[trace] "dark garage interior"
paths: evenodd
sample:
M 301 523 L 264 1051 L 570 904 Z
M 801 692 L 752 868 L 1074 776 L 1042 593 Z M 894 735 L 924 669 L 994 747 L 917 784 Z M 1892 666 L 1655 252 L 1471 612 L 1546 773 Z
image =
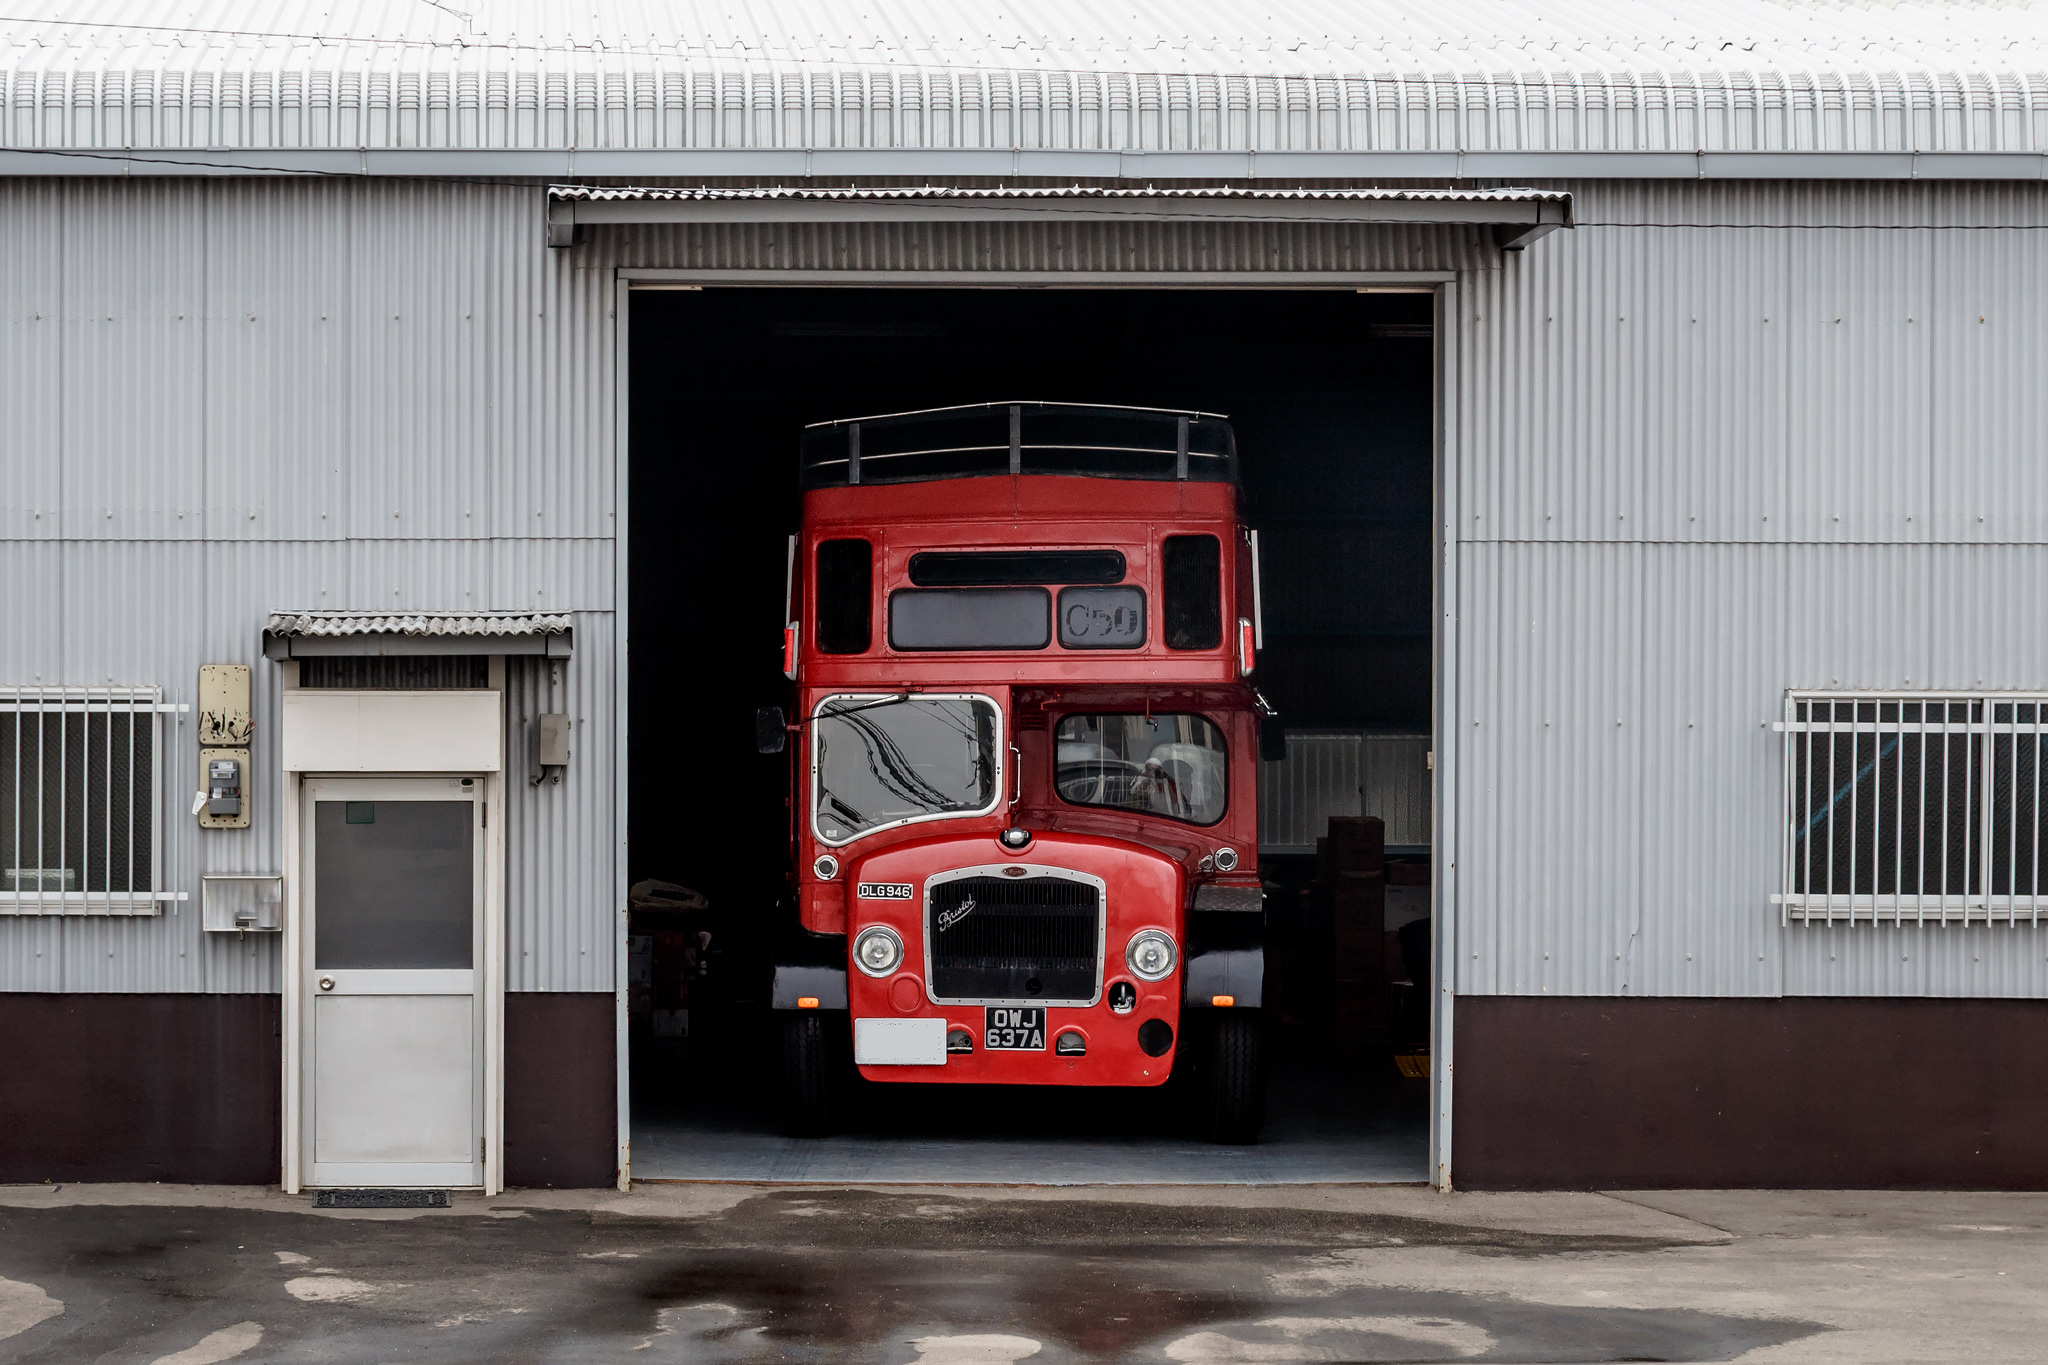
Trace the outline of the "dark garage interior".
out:
M 810 421 L 995 400 L 1039 400 L 1192 409 L 1227 415 L 1237 432 L 1249 524 L 1261 533 L 1265 643 L 1255 681 L 1282 716 L 1292 763 L 1312 746 L 1414 737 L 1401 752 L 1419 758 L 1431 723 L 1432 294 L 1420 292 L 1149 290 L 635 288 L 630 321 L 630 863 L 635 892 L 630 937 L 634 1176 L 644 1178 L 987 1180 L 1062 1183 L 1171 1180 L 1425 1180 L 1428 841 L 1381 824 L 1363 787 L 1307 827 L 1299 801 L 1270 807 L 1290 828 L 1268 832 L 1262 771 L 1261 862 L 1270 928 L 1267 998 L 1272 1082 L 1268 1127 L 1254 1148 L 1210 1148 L 1186 1121 L 1174 1091 L 1038 1090 L 1022 1125 L 1015 1097 L 961 1086 L 858 1085 L 838 1136 L 783 1138 L 774 1107 L 775 1033 L 767 1002 L 770 939 L 787 912 L 787 763 L 754 752 L 753 708 L 784 700 L 779 634 L 787 536 L 798 526 L 797 434 Z

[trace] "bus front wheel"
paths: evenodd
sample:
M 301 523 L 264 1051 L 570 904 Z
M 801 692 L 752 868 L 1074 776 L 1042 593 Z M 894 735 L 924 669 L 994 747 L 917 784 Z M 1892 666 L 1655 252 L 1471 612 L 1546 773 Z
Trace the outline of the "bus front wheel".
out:
M 782 1115 L 785 1129 L 792 1137 L 816 1137 L 830 1132 L 832 1103 L 832 1050 L 824 1016 L 814 1011 L 785 1014 L 782 1023 L 783 1067 Z
M 1259 1010 L 1216 1010 L 1208 1049 L 1204 1125 L 1210 1141 L 1225 1144 L 1248 1144 L 1256 1141 L 1264 1124 L 1266 1092 L 1263 1019 Z

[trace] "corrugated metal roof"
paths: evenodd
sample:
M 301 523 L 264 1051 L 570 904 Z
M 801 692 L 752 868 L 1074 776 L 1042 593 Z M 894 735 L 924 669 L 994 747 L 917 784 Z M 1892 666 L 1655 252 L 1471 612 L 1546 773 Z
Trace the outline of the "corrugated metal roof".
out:
M 690 3 L 686 0 L 587 0 L 571 7 L 552 0 L 381 0 L 283 8 L 260 0 L 59 0 L 6 24 L 13 41 L 60 49 L 235 50 L 245 56 L 313 45 L 381 50 L 445 48 L 455 53 L 673 55 L 708 61 L 1149 72 L 1342 73 L 1402 68 L 1474 75 L 1543 69 L 1579 73 L 1991 70 L 2026 67 L 2026 44 L 2048 30 L 2037 7 L 2027 4 L 1913 0 L 1814 3 L 1809 0 L 1698 0 L 1684 6 L 1588 0 L 1264 0 L 1256 6 L 1212 0 L 1103 6 L 1072 0 L 1001 3 L 941 0 L 859 9 L 816 1 L 778 4 Z
M 287 18 L 251 0 L 145 4 L 138 0 L 69 0 L 30 18 L 0 20 L 0 145 L 17 148 L 610 150 L 818 148 L 911 151 L 1050 148 L 1123 151 L 2022 151 L 2048 150 L 2048 5 L 1927 0 L 1828 4 L 1785 0 L 1702 0 L 1682 6 L 1591 0 L 1340 0 L 1102 6 L 1067 0 L 1020 5 L 954 0 L 857 11 L 816 1 L 767 5 L 590 0 L 573 8 L 537 0 L 338 4 Z
M 517 612 L 431 612 L 398 614 L 338 611 L 278 612 L 270 615 L 265 630 L 274 636 L 319 636 L 334 637 L 379 634 L 396 634 L 420 636 L 514 636 L 559 634 L 571 630 L 572 622 L 570 615 Z

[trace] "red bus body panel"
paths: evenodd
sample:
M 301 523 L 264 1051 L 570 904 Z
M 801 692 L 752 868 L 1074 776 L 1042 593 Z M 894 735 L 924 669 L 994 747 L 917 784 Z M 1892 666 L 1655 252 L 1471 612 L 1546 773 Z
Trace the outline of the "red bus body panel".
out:
M 1145 1020 L 1161 1019 L 1178 1032 L 1180 1024 L 1180 981 L 1177 974 L 1157 983 L 1141 982 L 1123 964 L 1123 945 L 1141 928 L 1161 928 L 1180 938 L 1187 879 L 1178 863 L 1132 842 L 1081 834 L 1041 833 L 1024 851 L 1007 850 L 992 836 L 949 835 L 915 839 L 856 859 L 846 874 L 850 889 L 862 883 L 911 883 L 912 900 L 853 900 L 853 915 L 860 927 L 882 923 L 896 930 L 906 946 L 905 966 L 881 980 L 853 967 L 848 974 L 848 1000 L 853 1017 L 942 1018 L 968 1032 L 977 1042 L 973 1053 L 949 1056 L 945 1065 L 861 1067 L 863 1076 L 880 1081 L 1147 1086 L 1163 1083 L 1171 1069 L 1171 1054 L 1150 1058 L 1138 1047 L 1137 1030 Z M 988 1050 L 984 1045 L 984 1006 L 936 1003 L 929 997 L 929 956 L 924 927 L 926 878 L 934 872 L 981 865 L 1054 866 L 1091 874 L 1108 883 L 1101 998 L 1089 1007 L 1046 1007 L 1044 1050 Z M 1115 1015 L 1106 1002 L 1111 984 L 1127 980 L 1137 989 L 1137 1005 L 1128 1015 Z M 1088 1045 L 1084 1056 L 1064 1058 L 1053 1053 L 1055 1036 L 1070 1028 L 1082 1033 Z

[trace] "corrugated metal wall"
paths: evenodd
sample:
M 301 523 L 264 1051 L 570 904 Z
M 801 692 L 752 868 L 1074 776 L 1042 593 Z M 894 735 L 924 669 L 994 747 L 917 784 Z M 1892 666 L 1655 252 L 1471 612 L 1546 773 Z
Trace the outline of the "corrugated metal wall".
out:
M 1390 847 L 1425 848 L 1430 844 L 1433 782 L 1429 766 L 1430 736 L 1422 735 L 1289 731 L 1285 759 L 1259 762 L 1259 851 L 1278 854 L 1312 854 L 1333 816 L 1375 815 L 1383 819 L 1385 843 Z
M 510 989 L 605 990 L 612 981 L 613 514 L 612 335 L 609 279 L 541 246 L 535 190 L 478 185 L 164 181 L 0 182 L 0 580 L 9 586 L 0 683 L 155 684 L 170 701 L 192 702 L 201 662 L 252 662 L 257 716 L 251 829 L 201 832 L 183 810 L 197 773 L 192 718 L 166 718 L 165 874 L 193 899 L 149 919 L 0 916 L 0 990 L 268 992 L 279 988 L 277 939 L 202 933 L 197 899 L 201 872 L 280 872 L 276 766 L 278 668 L 259 657 L 264 616 L 276 608 L 543 608 L 576 613 L 576 653 L 553 685 L 551 706 L 574 715 L 575 759 L 561 785 L 530 786 L 516 757 L 509 834 Z M 531 715 L 547 673 L 514 663 L 508 711 Z
M 514 660 L 508 669 L 508 822 L 506 836 L 508 872 L 508 989 L 519 991 L 582 991 L 611 988 L 618 916 L 612 893 L 614 829 L 615 641 L 610 613 L 578 614 L 575 654 L 569 661 Z M 537 715 L 559 711 L 571 716 L 570 765 L 558 775 L 544 778 L 532 768 L 532 731 Z
M 2048 332 L 2037 303 L 2048 280 L 2048 188 L 1957 185 L 1579 185 L 1578 228 L 1466 280 L 1459 361 L 1459 919 L 1458 988 L 1471 993 L 1709 995 L 1848 994 L 2048 996 L 2048 933 L 2029 929 L 1781 928 L 1775 907 L 1781 748 L 1770 730 L 1786 687 L 2048 688 L 2048 634 L 2038 627 L 2048 545 L 2041 453 Z
M 612 266 L 908 270 L 1460 270 L 1457 483 L 1459 988 L 1471 992 L 1767 995 L 1790 992 L 2048 995 L 2048 941 L 2031 929 L 1779 928 L 1774 908 L 1779 753 L 1766 726 L 1786 686 L 2048 686 L 2048 644 L 2034 603 L 2048 567 L 2048 507 L 2038 455 L 2048 343 L 2036 301 L 2048 279 L 2048 188 L 2001 185 L 1580 184 L 1579 227 L 1504 259 L 1477 234 L 1319 227 L 925 225 L 606 230 L 572 253 L 543 249 L 536 190 L 468 183 L 0 181 L 0 573 L 17 585 L 0 645 L 0 681 L 155 683 L 189 701 L 199 663 L 254 659 L 263 613 L 280 606 L 539 607 L 578 612 L 578 653 L 557 679 L 515 669 L 514 715 L 557 704 L 575 716 L 578 757 L 561 786 L 515 783 L 510 891 L 513 989 L 607 989 L 611 981 Z M 155 921 L 0 921 L 0 989 L 276 990 L 275 945 L 202 936 L 193 902 Z M 166 858 L 187 891 L 205 870 L 276 870 L 277 837 L 259 784 L 256 829 L 204 835 L 173 819 Z M 259 662 L 258 773 L 274 767 L 275 671 Z M 175 785 L 193 768 L 189 720 L 169 765 Z
M 0 682 L 142 682 L 189 703 L 201 662 L 253 662 L 257 717 L 252 829 L 200 832 L 181 811 L 196 760 L 190 720 L 167 720 L 165 876 L 195 898 L 150 920 L 0 916 L 0 990 L 266 991 L 279 989 L 277 940 L 203 934 L 196 899 L 202 872 L 280 871 L 275 784 L 278 671 L 257 656 L 263 617 L 276 608 L 544 608 L 577 613 L 576 656 L 561 668 L 515 662 L 507 701 L 515 753 L 508 844 L 510 989 L 608 990 L 612 979 L 614 486 L 612 268 L 618 264 L 742 268 L 1277 271 L 1480 267 L 1491 257 L 1479 232 L 1274 227 L 946 225 L 726 227 L 605 232 L 573 254 L 544 248 L 537 188 L 429 182 L 106 180 L 0 182 L 0 500 L 0 568 L 19 591 L 0 641 Z M 576 758 L 561 783 L 528 784 L 521 749 L 528 717 L 557 706 L 574 716 Z

